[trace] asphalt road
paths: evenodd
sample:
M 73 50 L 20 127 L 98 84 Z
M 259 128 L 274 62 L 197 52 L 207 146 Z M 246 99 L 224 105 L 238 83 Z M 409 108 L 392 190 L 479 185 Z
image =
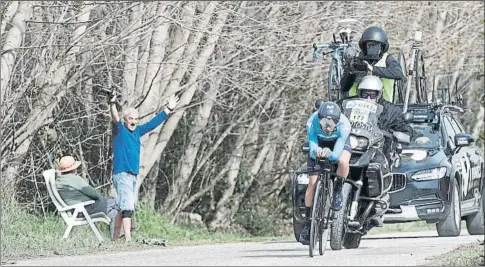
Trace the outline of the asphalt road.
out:
M 465 244 L 473 242 L 480 238 L 479 236 L 470 236 L 464 231 L 460 237 L 438 237 L 435 231 L 428 232 L 400 233 L 377 235 L 368 235 L 362 240 L 359 249 L 343 249 L 339 251 L 332 251 L 328 242 L 327 249 L 324 255 L 320 256 L 317 248 L 315 257 L 310 258 L 308 254 L 308 247 L 298 243 L 293 240 L 256 243 L 237 243 L 210 245 L 188 246 L 177 246 L 139 251 L 81 256 L 59 257 L 20 261 L 14 265 L 21 266 L 86 266 L 90 265 L 105 266 L 148 266 L 174 265 L 221 266 L 250 266 L 261 265 L 309 266 L 313 265 L 326 266 L 338 265 L 355 266 L 415 266 L 425 263 L 425 259 L 431 256 L 443 254 Z

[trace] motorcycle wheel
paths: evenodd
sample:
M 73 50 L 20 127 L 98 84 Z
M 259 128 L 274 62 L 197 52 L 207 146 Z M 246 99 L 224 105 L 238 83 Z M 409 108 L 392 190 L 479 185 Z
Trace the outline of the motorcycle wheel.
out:
M 341 250 L 346 233 L 348 221 L 348 217 L 349 215 L 352 202 L 352 185 L 348 183 L 344 183 L 342 190 L 342 208 L 337 212 L 332 224 L 330 236 L 330 246 L 332 250 Z
M 294 236 L 297 242 L 300 242 L 300 234 L 304 226 L 304 223 L 302 223 L 297 220 L 293 217 L 293 224 Z
M 359 233 L 347 233 L 344 238 L 343 245 L 345 248 L 350 249 L 354 249 L 359 247 L 362 235 Z

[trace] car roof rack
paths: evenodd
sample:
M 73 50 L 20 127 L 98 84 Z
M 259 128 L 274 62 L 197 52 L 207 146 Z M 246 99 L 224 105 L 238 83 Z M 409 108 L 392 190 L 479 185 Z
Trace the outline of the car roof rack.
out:
M 463 113 L 464 109 L 454 103 L 443 103 L 439 101 L 437 101 L 430 103 L 422 103 L 408 104 L 408 108 L 407 112 L 413 113 L 413 118 L 412 122 L 419 123 L 439 123 L 441 117 L 444 113 L 451 112 L 456 112 Z M 403 106 L 403 104 L 398 104 L 398 106 Z

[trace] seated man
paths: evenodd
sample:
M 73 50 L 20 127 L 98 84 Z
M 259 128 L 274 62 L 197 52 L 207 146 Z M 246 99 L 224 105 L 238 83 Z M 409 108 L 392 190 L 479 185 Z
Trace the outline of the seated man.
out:
M 393 102 L 394 80 L 400 80 L 405 79 L 401 65 L 388 53 L 389 45 L 386 33 L 379 27 L 373 26 L 366 29 L 363 33 L 359 42 L 359 46 L 361 50 L 360 57 L 366 59 L 367 69 L 371 74 L 380 78 L 383 85 L 383 98 L 389 102 Z M 341 79 L 341 85 L 342 91 L 347 92 L 349 96 L 353 96 L 357 95 L 357 85 L 364 75 L 359 75 L 353 74 L 349 68 L 346 68 Z M 346 50 L 345 56 L 348 60 L 354 57 L 357 52 L 352 47 Z
M 113 197 L 104 197 L 94 188 L 87 183 L 81 176 L 77 175 L 77 169 L 81 164 L 81 162 L 77 161 L 71 156 L 65 156 L 60 159 L 58 172 L 60 173 L 56 180 L 56 187 L 60 196 L 68 206 L 92 200 L 96 203 L 86 206 L 86 210 L 90 214 L 101 212 L 105 213 L 111 220 L 110 227 L 111 240 L 116 240 L 115 229 L 117 229 L 117 235 L 119 235 L 119 227 L 121 227 L 121 214 L 118 213 L 118 208 L 116 204 L 116 199 Z
M 310 148 L 308 157 L 307 166 L 311 168 L 315 167 L 317 157 L 320 158 L 327 158 L 331 161 L 338 162 L 338 168 L 336 173 L 339 177 L 335 180 L 335 189 L 332 210 L 340 210 L 342 199 L 342 185 L 349 172 L 349 165 L 351 154 L 351 149 L 349 141 L 350 130 L 350 124 L 346 116 L 342 114 L 338 105 L 332 102 L 325 102 L 319 106 L 318 110 L 311 115 L 307 122 L 307 134 Z M 309 178 L 309 183 L 305 195 L 306 218 L 310 218 L 316 181 L 319 173 L 312 173 Z M 309 245 L 310 225 L 309 219 L 300 234 L 300 242 L 305 245 Z

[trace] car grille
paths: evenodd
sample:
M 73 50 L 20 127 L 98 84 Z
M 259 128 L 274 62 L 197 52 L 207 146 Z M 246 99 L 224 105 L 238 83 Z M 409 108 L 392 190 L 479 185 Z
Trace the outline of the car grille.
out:
M 404 174 L 393 173 L 393 182 L 391 188 L 389 192 L 394 192 L 399 191 L 404 189 L 406 185 L 406 175 Z

